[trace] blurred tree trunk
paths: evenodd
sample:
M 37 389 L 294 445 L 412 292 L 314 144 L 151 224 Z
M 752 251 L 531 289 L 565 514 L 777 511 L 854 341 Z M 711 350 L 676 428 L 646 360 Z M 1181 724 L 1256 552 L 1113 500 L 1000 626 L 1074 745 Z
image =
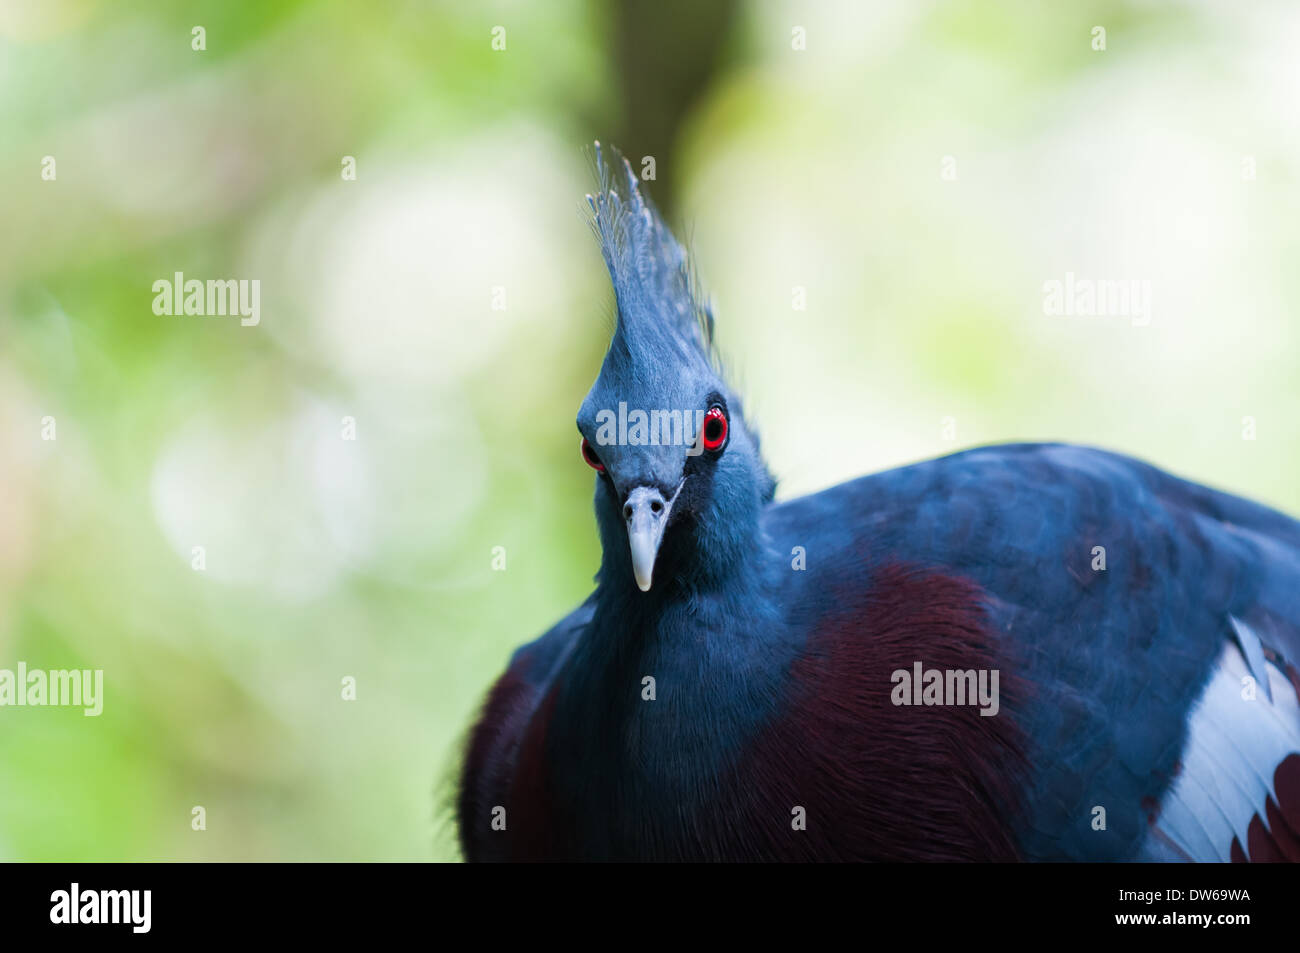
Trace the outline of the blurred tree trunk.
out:
M 668 217 L 675 208 L 679 178 L 673 162 L 675 141 L 684 118 L 703 94 L 722 62 L 735 20 L 735 0 L 617 0 L 612 10 L 612 55 L 616 56 L 615 74 L 620 77 L 622 114 L 617 125 L 618 138 L 613 141 L 641 174 L 643 157 L 654 156 L 656 178 L 650 189 L 653 200 Z

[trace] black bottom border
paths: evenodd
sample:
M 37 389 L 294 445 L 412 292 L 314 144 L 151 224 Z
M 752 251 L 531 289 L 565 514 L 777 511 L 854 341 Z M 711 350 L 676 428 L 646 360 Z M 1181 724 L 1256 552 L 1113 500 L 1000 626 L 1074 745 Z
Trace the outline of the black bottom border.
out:
M 423 939 L 454 938 L 485 927 L 484 940 L 514 928 L 548 943 L 606 930 L 611 919 L 633 931 L 743 932 L 747 924 L 764 932 L 785 921 L 796 930 L 837 921 L 850 924 L 855 936 L 908 934 L 928 940 L 947 934 L 977 941 L 990 935 L 1032 938 L 1136 935 L 1182 937 L 1195 933 L 1220 939 L 1293 927 L 1298 880 L 1292 871 L 1266 865 L 1057 865 L 833 866 L 573 865 L 502 867 L 402 864 L 8 864 L 1 868 L 0 910 L 6 939 L 71 937 L 80 942 L 197 939 L 400 939 L 416 928 Z M 92 891 L 149 891 L 149 930 L 143 933 L 132 924 L 51 922 L 69 918 L 73 883 L 83 911 L 92 912 L 102 904 L 85 898 Z M 143 919 L 143 895 L 134 894 L 136 921 Z M 126 903 L 118 893 L 105 906 Z

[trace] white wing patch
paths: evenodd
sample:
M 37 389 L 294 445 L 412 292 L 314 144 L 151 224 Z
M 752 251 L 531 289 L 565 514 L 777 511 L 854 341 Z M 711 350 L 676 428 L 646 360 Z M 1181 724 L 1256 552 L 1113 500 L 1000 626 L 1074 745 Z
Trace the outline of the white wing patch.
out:
M 1238 645 L 1230 642 L 1224 649 L 1209 680 L 1189 719 L 1188 736 L 1181 759 L 1181 771 L 1159 806 L 1158 814 L 1138 860 L 1230 861 L 1234 836 L 1244 850 L 1248 843 L 1247 828 L 1256 814 L 1265 819 L 1266 797 L 1277 799 L 1273 787 L 1274 770 L 1289 754 L 1300 752 L 1300 702 L 1292 685 L 1276 665 L 1259 658 L 1254 671 Z M 1261 684 L 1266 674 L 1268 686 Z

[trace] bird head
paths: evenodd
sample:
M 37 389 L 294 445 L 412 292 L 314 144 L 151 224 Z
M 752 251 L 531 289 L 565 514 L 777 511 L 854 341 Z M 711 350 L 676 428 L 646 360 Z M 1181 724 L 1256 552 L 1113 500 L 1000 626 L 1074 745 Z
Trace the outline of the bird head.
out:
M 761 460 L 756 435 L 746 426 L 739 398 L 724 382 L 713 345 L 713 319 L 692 274 L 688 257 L 643 193 L 629 163 L 616 153 L 608 164 L 596 143 L 597 193 L 587 196 L 594 229 L 614 287 L 617 312 L 615 329 L 598 377 L 581 405 L 577 418 L 582 458 L 597 472 L 596 507 L 604 551 L 601 584 L 635 586 L 644 592 L 674 583 L 699 587 L 724 576 L 751 552 L 761 506 L 772 498 L 774 485 Z

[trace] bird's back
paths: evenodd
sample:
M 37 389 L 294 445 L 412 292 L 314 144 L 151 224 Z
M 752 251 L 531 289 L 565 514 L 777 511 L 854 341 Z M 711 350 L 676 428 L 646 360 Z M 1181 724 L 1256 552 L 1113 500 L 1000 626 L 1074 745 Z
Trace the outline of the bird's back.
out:
M 1300 718 L 1296 711 L 1296 660 L 1300 658 L 1300 523 L 1270 508 L 1184 480 L 1128 457 L 1075 445 L 1037 444 L 981 448 L 862 478 L 770 509 L 765 527 L 779 548 L 807 547 L 807 570 L 794 583 L 801 602 L 817 602 L 821 593 L 897 566 L 968 580 L 979 588 L 995 653 L 1024 689 L 1007 710 L 1022 736 L 1024 756 L 1018 842 L 1025 857 L 1064 859 L 1178 858 L 1229 859 L 1234 836 L 1244 848 L 1253 817 L 1265 820 L 1268 799 L 1285 801 L 1294 826 L 1300 817 Z M 1243 699 L 1241 678 L 1248 675 L 1262 690 Z

